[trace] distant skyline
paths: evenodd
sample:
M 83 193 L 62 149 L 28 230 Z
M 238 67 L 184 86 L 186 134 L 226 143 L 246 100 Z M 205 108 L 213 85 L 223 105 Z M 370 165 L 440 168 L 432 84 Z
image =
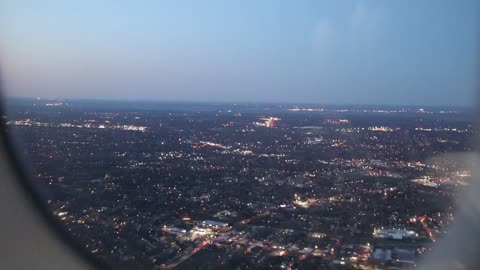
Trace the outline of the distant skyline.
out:
M 361 104 L 444 105 L 467 106 L 472 105 L 477 82 L 479 13 L 479 4 L 475 0 L 377 1 L 316 1 L 253 1 L 147 1 L 28 1 L 5 0 L 0 3 L 0 63 L 7 96 L 54 98 L 178 101 L 311 103 L 320 104 Z
M 5 103 L 8 107 L 18 102 L 22 102 L 44 104 L 57 102 L 70 105 L 77 104 L 85 105 L 86 104 L 96 104 L 97 106 L 112 105 L 139 106 L 143 104 L 149 108 L 154 105 L 165 104 L 163 105 L 174 106 L 179 105 L 183 106 L 188 104 L 204 106 L 252 106 L 281 107 L 286 106 L 290 108 L 296 107 L 301 108 L 364 108 L 414 108 L 418 109 L 422 108 L 427 109 L 454 109 L 469 110 L 474 109 L 473 104 L 456 105 L 440 104 L 425 104 L 375 103 L 347 103 L 335 102 L 329 103 L 307 102 L 283 101 L 248 101 L 208 100 L 168 100 L 152 99 L 148 100 L 144 99 L 112 98 L 70 98 L 48 97 L 39 97 L 7 95 L 5 99 Z

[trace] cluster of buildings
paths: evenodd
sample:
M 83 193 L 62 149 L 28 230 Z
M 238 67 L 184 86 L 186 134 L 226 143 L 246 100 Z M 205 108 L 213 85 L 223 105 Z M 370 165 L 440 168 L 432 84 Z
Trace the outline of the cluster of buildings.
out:
M 281 118 L 275 117 L 263 117 L 259 119 L 264 121 L 262 122 L 254 122 L 255 126 L 264 127 L 272 128 L 276 127 L 278 121 L 282 119 Z

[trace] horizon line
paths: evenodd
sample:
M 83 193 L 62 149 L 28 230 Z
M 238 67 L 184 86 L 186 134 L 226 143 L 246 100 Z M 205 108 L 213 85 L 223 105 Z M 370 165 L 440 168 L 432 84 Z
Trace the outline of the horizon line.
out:
M 3 97 L 7 100 L 18 99 L 43 100 L 70 101 L 93 101 L 116 102 L 128 102 L 153 103 L 157 102 L 162 103 L 187 103 L 232 104 L 259 104 L 282 105 L 289 105 L 293 106 L 304 105 L 337 106 L 389 106 L 420 107 L 454 107 L 459 108 L 472 109 L 476 107 L 475 105 L 445 104 L 410 104 L 388 103 L 342 103 L 326 102 L 322 103 L 318 102 L 292 101 L 256 101 L 240 100 L 236 101 L 228 100 L 218 100 L 214 101 L 208 100 L 191 100 L 169 99 L 152 99 L 142 98 L 138 99 L 120 98 L 116 98 L 112 97 L 106 98 L 99 97 L 95 98 L 71 97 L 47 97 L 25 96 L 14 96 L 6 95 Z

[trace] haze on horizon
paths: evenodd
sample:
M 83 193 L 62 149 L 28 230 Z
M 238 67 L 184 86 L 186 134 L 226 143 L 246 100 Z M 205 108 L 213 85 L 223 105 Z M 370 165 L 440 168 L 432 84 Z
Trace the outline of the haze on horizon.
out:
M 202 1 L 101 1 L 88 0 L 79 2 L 61 1 L 28 1 L 6 0 L 0 3 L 0 51 L 3 80 L 7 96 L 28 97 L 186 101 L 291 102 L 307 103 L 444 105 L 468 106 L 472 104 L 476 83 L 478 17 L 479 4 L 475 0 L 378 1 L 368 0 L 324 1 L 308 0 L 300 1 L 250 0 L 234 2 L 216 0 Z

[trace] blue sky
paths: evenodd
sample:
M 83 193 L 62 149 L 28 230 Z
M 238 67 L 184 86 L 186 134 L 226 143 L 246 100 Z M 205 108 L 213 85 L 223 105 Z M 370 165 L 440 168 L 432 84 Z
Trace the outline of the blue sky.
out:
M 388 104 L 455 105 L 470 105 L 476 84 L 479 19 L 477 0 L 451 1 L 433 0 L 371 1 L 353 0 L 311 1 L 254 0 L 232 1 L 153 1 L 114 0 L 52 1 L 3 0 L 0 4 L 0 50 L 3 78 L 8 96 L 151 100 L 226 101 Z

